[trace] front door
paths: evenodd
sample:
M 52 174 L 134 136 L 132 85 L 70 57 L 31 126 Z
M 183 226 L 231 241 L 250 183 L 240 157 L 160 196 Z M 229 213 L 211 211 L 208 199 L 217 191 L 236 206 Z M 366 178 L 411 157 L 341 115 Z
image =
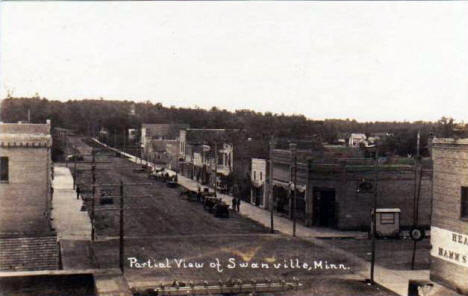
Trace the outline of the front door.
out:
M 318 190 L 314 191 L 314 199 L 313 210 L 314 224 L 319 226 L 328 227 L 336 227 L 336 214 L 335 189 L 326 189 L 324 190 Z

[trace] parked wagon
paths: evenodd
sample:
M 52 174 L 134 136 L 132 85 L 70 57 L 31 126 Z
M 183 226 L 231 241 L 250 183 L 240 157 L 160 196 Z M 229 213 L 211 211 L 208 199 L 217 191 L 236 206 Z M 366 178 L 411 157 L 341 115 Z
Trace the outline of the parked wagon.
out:
M 101 190 L 101 195 L 99 201 L 100 205 L 113 204 L 112 190 Z
M 229 218 L 229 205 L 223 202 L 215 204 L 214 209 L 213 207 L 215 217 L 225 218 Z
M 194 191 L 190 190 L 187 189 L 187 190 L 181 192 L 179 196 L 184 196 L 188 199 L 186 200 L 192 201 L 196 201 L 197 199 L 197 195 L 198 193 Z
M 221 217 L 228 218 L 229 216 L 229 206 L 224 202 L 223 202 L 221 198 L 211 197 L 205 197 L 203 204 L 205 210 L 206 210 L 215 215 L 215 217 Z

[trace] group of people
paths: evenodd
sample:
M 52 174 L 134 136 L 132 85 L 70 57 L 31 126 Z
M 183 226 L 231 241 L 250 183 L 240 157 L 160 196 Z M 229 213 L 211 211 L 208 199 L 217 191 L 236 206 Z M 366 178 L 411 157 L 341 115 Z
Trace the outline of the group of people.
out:
M 234 197 L 232 200 L 232 209 L 235 211 L 240 212 L 240 209 L 241 199 L 237 197 Z

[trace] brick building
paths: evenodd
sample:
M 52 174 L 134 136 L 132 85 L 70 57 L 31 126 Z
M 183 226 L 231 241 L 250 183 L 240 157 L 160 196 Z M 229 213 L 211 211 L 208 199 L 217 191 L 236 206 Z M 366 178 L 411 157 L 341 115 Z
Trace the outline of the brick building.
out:
M 51 185 L 52 171 L 51 151 L 52 141 L 50 130 L 50 121 L 45 124 L 24 124 L 0 123 L 0 130 L 0 253 L 0 270 L 45 269 L 55 269 L 57 264 L 56 239 L 55 234 L 50 225 L 50 213 L 52 193 Z
M 468 171 L 468 139 L 434 139 L 432 143 L 432 152 L 434 176 L 433 183 L 433 200 L 431 234 L 431 280 L 438 282 L 467 295 L 468 291 Z
M 415 166 L 391 163 L 381 163 L 376 170 L 372 159 L 335 158 L 327 156 L 333 155 L 325 150 L 319 151 L 305 151 L 297 150 L 296 205 L 296 217 L 308 225 L 326 226 L 344 230 L 361 229 L 368 229 L 370 224 L 370 212 L 373 205 L 373 192 L 358 192 L 358 186 L 364 181 L 368 182 L 375 186 L 375 179 L 377 175 L 378 203 L 379 208 L 401 208 L 400 226 L 407 227 L 413 224 L 413 214 L 414 198 L 418 184 Z M 292 150 L 272 149 L 272 166 L 273 198 L 275 210 L 291 216 L 292 208 L 292 189 L 294 165 Z M 419 225 L 430 226 L 432 187 L 432 172 L 431 168 L 424 168 L 421 178 L 421 193 L 419 201 Z

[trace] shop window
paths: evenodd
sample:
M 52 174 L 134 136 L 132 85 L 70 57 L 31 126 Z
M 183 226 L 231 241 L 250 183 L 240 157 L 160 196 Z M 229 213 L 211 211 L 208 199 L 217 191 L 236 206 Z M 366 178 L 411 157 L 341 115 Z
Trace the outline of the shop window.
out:
M 468 220 L 468 187 L 461 187 L 461 219 L 466 220 Z
M 8 157 L 0 157 L 0 181 L 4 182 L 8 182 L 9 178 L 9 161 Z

